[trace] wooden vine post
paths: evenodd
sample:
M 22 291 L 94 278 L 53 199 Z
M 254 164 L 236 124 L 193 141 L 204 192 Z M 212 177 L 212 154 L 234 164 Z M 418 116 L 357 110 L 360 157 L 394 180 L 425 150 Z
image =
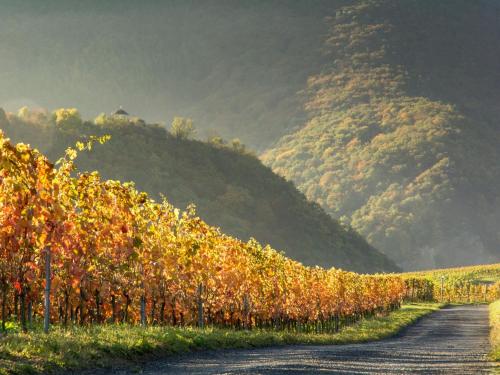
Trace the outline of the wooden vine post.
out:
M 243 327 L 246 329 L 250 329 L 251 327 L 251 323 L 249 317 L 250 310 L 250 306 L 249 301 L 248 294 L 245 293 L 243 299 L 243 308 L 244 322 Z
M 197 300 L 198 304 L 198 327 L 203 329 L 204 327 L 203 307 L 203 298 L 202 300 L 203 284 L 201 283 L 199 283 L 197 292 L 198 296 Z
M 140 314 L 141 324 L 142 326 L 146 326 L 147 323 L 146 318 L 146 299 L 144 295 L 141 295 L 140 300 Z
M 444 281 L 445 277 L 443 274 L 441 277 L 441 303 L 443 303 L 444 295 Z
M 146 311 L 146 298 L 145 294 L 144 275 L 144 270 L 142 265 L 142 263 L 140 267 L 141 283 L 141 287 L 142 293 L 140 299 L 140 321 L 142 326 L 146 326 L 147 324 Z
M 46 247 L 45 250 L 45 283 L 46 281 L 45 288 L 44 315 L 44 332 L 47 333 L 49 332 L 50 322 L 50 303 L 51 281 L 51 251 L 50 247 Z

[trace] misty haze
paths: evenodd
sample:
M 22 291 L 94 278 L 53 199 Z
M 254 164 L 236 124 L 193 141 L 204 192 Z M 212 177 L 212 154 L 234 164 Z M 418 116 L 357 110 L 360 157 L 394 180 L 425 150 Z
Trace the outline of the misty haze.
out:
M 133 361 L 146 374 L 280 373 L 327 371 L 334 373 L 476 373 L 493 370 L 500 350 L 500 225 L 500 2 L 492 0 L 164 0 L 85 0 L 0 0 L 0 299 L 1 303 L 0 374 L 67 372 L 133 373 Z M 312 349 L 258 349 L 256 363 L 244 350 L 186 355 L 186 359 L 169 356 L 200 349 L 227 349 L 294 344 L 346 344 L 354 344 L 352 357 L 344 346 Z M 466 321 L 472 322 L 454 342 L 458 352 L 448 351 L 442 364 L 432 357 Z M 388 362 L 394 347 L 419 357 L 409 366 L 400 354 L 393 364 L 378 368 L 377 352 Z M 27 337 L 37 343 L 36 354 L 24 351 Z M 426 314 L 426 318 L 396 338 L 390 338 Z M 81 342 L 86 335 L 102 346 L 101 350 Z M 432 337 L 433 326 L 440 325 L 442 340 Z M 428 351 L 418 353 L 418 331 Z M 74 342 L 64 336 L 72 329 Z M 151 353 L 159 357 L 146 364 Z

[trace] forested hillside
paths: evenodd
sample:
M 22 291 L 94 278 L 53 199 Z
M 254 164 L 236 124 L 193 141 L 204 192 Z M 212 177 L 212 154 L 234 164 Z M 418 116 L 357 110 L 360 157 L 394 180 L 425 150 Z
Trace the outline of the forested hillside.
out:
M 500 88 L 499 4 L 491 1 L 358 1 L 339 10 L 328 19 L 330 31 L 325 43 L 325 51 L 329 60 L 318 73 L 308 78 L 306 110 L 311 118 L 301 130 L 283 138 L 262 159 L 278 173 L 295 182 L 308 198 L 318 202 L 332 215 L 353 226 L 372 243 L 407 269 L 484 262 L 500 259 L 500 197 L 498 187 L 500 183 L 500 127 L 498 123 Z
M 394 264 L 372 247 L 354 231 L 346 231 L 317 205 L 308 201 L 291 183 L 276 175 L 237 142 L 226 143 L 216 138 L 211 143 L 175 137 L 158 125 L 149 125 L 137 118 L 118 115 L 100 115 L 94 122 L 82 121 L 77 110 L 59 110 L 52 114 L 42 111 L 31 111 L 26 107 L 15 114 L 0 112 L 0 128 L 15 142 L 24 141 L 46 152 L 53 161 L 63 155 L 65 149 L 86 136 L 111 134 L 111 140 L 103 146 L 96 147 L 89 153 L 82 153 L 76 162 L 81 170 L 98 170 L 104 178 L 135 182 L 138 187 L 158 198 L 163 193 L 174 206 L 183 208 L 192 203 L 196 204 L 199 215 L 210 224 L 219 226 L 226 232 L 244 240 L 253 237 L 282 251 L 287 255 L 308 265 L 334 266 L 361 271 L 397 270 Z

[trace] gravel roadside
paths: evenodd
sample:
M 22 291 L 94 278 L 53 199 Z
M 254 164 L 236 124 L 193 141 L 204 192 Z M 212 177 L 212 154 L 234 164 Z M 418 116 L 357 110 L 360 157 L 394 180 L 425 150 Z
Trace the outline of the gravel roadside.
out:
M 478 306 L 456 306 L 443 309 L 425 317 L 396 337 L 380 341 L 361 344 L 318 346 L 295 346 L 264 348 L 245 350 L 226 350 L 192 353 L 151 362 L 140 368 L 92 372 L 98 374 L 126 375 L 139 373 L 147 375 L 180 374 L 206 375 L 219 374 L 263 374 L 267 375 L 288 374 L 298 375 L 315 373 L 334 374 L 468 374 L 493 373 L 495 369 L 494 365 L 486 360 L 489 349 L 489 339 L 488 308 L 485 304 Z

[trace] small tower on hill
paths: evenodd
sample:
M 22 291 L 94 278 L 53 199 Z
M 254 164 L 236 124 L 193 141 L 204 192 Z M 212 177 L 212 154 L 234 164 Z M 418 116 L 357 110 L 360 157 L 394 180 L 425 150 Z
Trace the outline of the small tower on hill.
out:
M 113 116 L 129 116 L 129 113 L 125 111 L 122 107 L 121 105 L 120 108 L 112 113 Z

